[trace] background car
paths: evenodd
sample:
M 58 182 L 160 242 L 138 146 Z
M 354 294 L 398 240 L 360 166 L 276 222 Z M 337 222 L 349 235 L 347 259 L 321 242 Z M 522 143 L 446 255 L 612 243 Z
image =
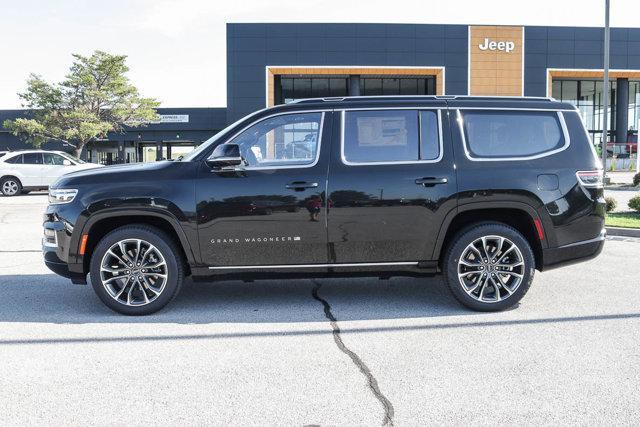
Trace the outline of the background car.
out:
M 58 178 L 66 173 L 104 166 L 97 164 L 87 163 L 73 156 L 61 151 L 27 150 L 16 152 L 9 152 L 0 158 L 0 192 L 5 196 L 13 196 L 37 190 L 46 190 Z

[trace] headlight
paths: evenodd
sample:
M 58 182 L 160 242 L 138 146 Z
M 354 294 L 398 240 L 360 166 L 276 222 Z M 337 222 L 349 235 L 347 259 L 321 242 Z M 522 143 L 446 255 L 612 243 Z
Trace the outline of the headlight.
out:
M 78 190 L 76 189 L 50 189 L 48 195 L 48 200 L 50 204 L 61 204 L 68 203 L 72 202 L 77 194 Z

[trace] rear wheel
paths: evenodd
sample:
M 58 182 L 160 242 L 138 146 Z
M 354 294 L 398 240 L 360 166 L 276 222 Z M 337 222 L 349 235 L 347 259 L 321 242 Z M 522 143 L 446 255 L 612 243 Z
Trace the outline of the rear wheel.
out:
M 184 280 L 184 269 L 180 250 L 171 238 L 159 229 L 144 225 L 133 225 L 119 228 L 106 235 L 96 246 L 91 259 L 91 282 L 94 290 L 101 300 L 112 310 L 128 315 L 144 315 L 156 312 L 173 300 L 178 293 Z
M 515 228 L 499 223 L 483 223 L 464 230 L 455 237 L 446 254 L 444 268 L 446 282 L 456 299 L 468 308 L 480 311 L 499 311 L 509 308 L 518 303 L 528 290 L 533 280 L 535 268 L 535 258 L 528 242 Z
M 1 180 L 0 185 L 0 190 L 4 196 L 14 196 L 20 194 L 22 190 L 22 185 L 19 179 L 12 177 L 6 177 Z

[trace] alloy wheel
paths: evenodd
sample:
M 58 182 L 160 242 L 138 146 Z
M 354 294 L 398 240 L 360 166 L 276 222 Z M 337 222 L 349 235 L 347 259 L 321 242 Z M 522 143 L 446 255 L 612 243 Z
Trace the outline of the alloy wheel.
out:
M 457 271 L 460 284 L 465 292 L 471 297 L 478 301 L 485 303 L 493 303 L 502 301 L 510 297 L 522 283 L 525 271 L 524 259 L 521 251 L 512 241 L 504 237 L 495 235 L 490 235 L 477 238 L 465 248 L 458 262 Z
M 15 195 L 18 191 L 19 187 L 17 182 L 13 180 L 7 180 L 3 182 L 2 189 L 3 194 L 8 195 L 6 196 L 11 196 Z
M 160 251 L 149 242 L 139 239 L 125 239 L 114 244 L 105 252 L 100 265 L 100 278 L 103 286 L 111 298 L 122 304 L 129 306 L 139 306 L 149 304 L 159 297 L 167 284 L 168 274 L 168 268 L 164 257 Z

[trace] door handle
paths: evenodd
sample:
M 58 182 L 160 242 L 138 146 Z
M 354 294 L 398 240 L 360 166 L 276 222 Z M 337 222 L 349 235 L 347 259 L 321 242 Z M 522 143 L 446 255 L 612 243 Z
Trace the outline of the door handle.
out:
M 315 182 L 310 182 L 296 181 L 290 183 L 286 185 L 286 188 L 289 189 L 297 191 L 304 191 L 305 189 L 312 188 L 317 188 L 319 183 Z
M 425 177 L 424 178 L 420 178 L 415 180 L 416 185 L 422 185 L 426 187 L 429 187 L 440 184 L 445 184 L 449 181 L 448 180 L 447 178 Z

